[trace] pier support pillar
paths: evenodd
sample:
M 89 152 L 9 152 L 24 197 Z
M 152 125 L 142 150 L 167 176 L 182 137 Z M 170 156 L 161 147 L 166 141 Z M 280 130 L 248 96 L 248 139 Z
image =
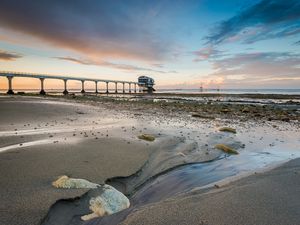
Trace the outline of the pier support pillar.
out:
M 129 83 L 129 93 L 131 93 L 131 83 Z
M 123 93 L 125 93 L 125 83 L 123 83 Z
M 95 93 L 97 94 L 98 93 L 98 89 L 97 84 L 99 82 L 95 81 Z
M 115 82 L 115 93 L 118 93 L 117 84 L 117 82 Z
M 106 93 L 108 94 L 109 93 L 108 88 L 108 83 L 110 82 L 106 82 Z
M 14 94 L 14 92 L 12 88 L 12 82 L 13 76 L 7 76 L 8 82 L 8 89 L 7 94 Z
M 44 82 L 45 78 L 40 78 L 41 84 L 41 88 L 40 93 L 41 95 L 45 95 L 46 93 L 44 89 Z
M 135 83 L 134 85 L 134 92 L 136 93 L 137 92 L 136 85 Z
M 64 89 L 63 94 L 66 95 L 68 94 L 67 85 L 67 80 L 64 80 Z
M 83 93 L 85 93 L 84 86 L 84 82 L 86 81 L 82 80 L 81 83 L 82 81 L 82 88 L 81 93 L 85 94 Z

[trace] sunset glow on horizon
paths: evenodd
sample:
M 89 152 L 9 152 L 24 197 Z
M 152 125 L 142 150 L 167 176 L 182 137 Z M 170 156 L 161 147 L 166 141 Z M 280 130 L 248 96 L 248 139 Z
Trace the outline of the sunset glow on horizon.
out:
M 172 1 L 167 0 L 157 1 L 139 1 L 135 0 L 125 1 L 76 1 L 56 0 L 34 1 L 2 0 L 0 10 L 0 71 L 22 72 L 117 80 L 137 81 L 139 75 L 149 75 L 155 79 L 157 88 L 198 88 L 202 85 L 208 88 L 300 88 L 300 2 L 296 0 L 287 1 L 283 0 L 236 0 L 228 1 L 206 0 Z M 21 89 L 39 88 L 39 79 L 14 78 L 14 88 Z M 45 80 L 46 88 L 63 88 L 63 81 Z M 0 89 L 7 89 L 7 79 L 2 77 L 0 81 Z M 80 87 L 79 83 L 73 82 L 70 87 Z M 93 88 L 95 84 L 87 83 L 87 87 Z

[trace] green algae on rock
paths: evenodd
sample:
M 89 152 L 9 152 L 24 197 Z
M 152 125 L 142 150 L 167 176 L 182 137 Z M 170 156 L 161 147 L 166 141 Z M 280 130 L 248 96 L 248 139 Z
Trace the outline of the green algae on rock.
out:
M 219 144 L 215 145 L 215 148 L 223 151 L 227 153 L 234 154 L 239 154 L 237 151 L 230 147 L 224 144 Z
M 231 112 L 231 110 L 226 108 L 224 108 L 220 110 L 220 112 L 225 113 Z
M 67 189 L 74 188 L 96 188 L 100 187 L 100 185 L 95 183 L 93 183 L 89 181 L 84 179 L 70 178 L 68 176 L 64 175 L 62 176 L 60 176 L 56 181 L 52 182 L 52 185 L 57 188 L 69 188 Z
M 215 117 L 209 115 L 205 115 L 197 113 L 194 113 L 190 116 L 194 117 L 206 119 L 215 119 Z
M 236 129 L 228 127 L 223 127 L 218 130 L 220 131 L 227 132 L 236 133 Z
M 155 140 L 155 137 L 151 135 L 147 134 L 141 134 L 143 135 L 139 135 L 138 138 L 146 141 L 151 141 L 151 142 Z
M 104 184 L 100 188 L 102 192 L 99 196 L 95 197 L 92 197 L 89 202 L 90 205 L 89 208 L 92 212 L 89 214 L 80 217 L 84 221 L 94 219 L 92 218 L 102 217 L 106 215 L 110 215 L 121 211 L 130 207 L 130 202 L 128 198 L 122 193 L 113 187 L 109 185 Z
M 245 107 L 241 109 L 241 112 L 245 113 L 249 113 L 250 111 L 251 110 L 247 107 Z

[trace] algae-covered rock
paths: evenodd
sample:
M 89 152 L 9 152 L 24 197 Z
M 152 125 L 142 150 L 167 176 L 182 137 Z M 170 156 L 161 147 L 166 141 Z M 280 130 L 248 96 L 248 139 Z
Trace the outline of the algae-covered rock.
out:
M 227 132 L 236 133 L 236 129 L 228 127 L 223 127 L 218 130 L 220 131 Z
M 226 108 L 224 108 L 220 110 L 222 113 L 226 113 L 231 112 L 231 110 Z
M 84 179 L 69 178 L 68 176 L 64 175 L 62 176 L 60 176 L 56 181 L 52 182 L 52 185 L 57 188 L 93 188 L 97 188 L 101 185 L 94 183 L 93 183 Z
M 70 178 L 64 175 L 57 180 L 52 183 L 52 185 L 58 188 L 90 188 L 90 190 L 78 200 L 78 198 L 72 202 L 78 207 L 76 210 L 81 210 L 83 207 L 85 210 L 81 215 L 86 213 L 86 205 L 89 201 L 89 208 L 91 211 L 91 213 L 81 217 L 82 220 L 89 220 L 97 217 L 101 217 L 106 215 L 110 215 L 121 211 L 128 208 L 130 206 L 130 202 L 128 198 L 122 193 L 111 186 L 106 184 L 98 184 L 92 183 L 84 179 L 80 179 Z M 60 218 L 59 220 L 65 221 L 69 220 L 67 212 L 66 215 L 66 219 Z M 59 200 L 54 208 L 59 207 L 56 205 L 62 204 Z M 68 223 L 50 223 L 53 224 L 70 224 Z M 76 215 L 79 211 L 74 212 Z M 64 206 L 67 203 L 63 202 Z M 71 201 L 67 201 L 70 203 Z M 62 201 L 66 200 L 61 200 Z
M 239 154 L 237 151 L 230 147 L 224 144 L 217 144 L 216 146 L 215 144 L 215 148 L 216 148 L 223 151 L 227 153 L 234 154 Z
M 205 115 L 197 113 L 194 113 L 190 116 L 194 117 L 206 119 L 215 119 L 215 117 L 209 115 Z
M 102 192 L 99 196 L 91 198 L 89 204 L 90 204 L 89 208 L 92 212 L 92 213 L 82 216 L 81 219 L 86 221 L 97 217 L 101 217 L 106 215 L 110 215 L 121 211 L 125 209 L 129 208 L 130 204 L 129 200 L 125 195 L 114 188 L 111 186 L 105 184 L 101 186 Z
M 245 107 L 240 111 L 244 113 L 249 113 L 250 111 L 251 110 L 247 107 Z
M 143 135 L 139 135 L 138 138 L 146 141 L 151 141 L 151 142 L 155 140 L 155 137 L 151 135 L 147 134 L 141 134 Z
M 286 117 L 282 117 L 281 120 L 285 122 L 289 122 L 290 120 L 290 118 Z

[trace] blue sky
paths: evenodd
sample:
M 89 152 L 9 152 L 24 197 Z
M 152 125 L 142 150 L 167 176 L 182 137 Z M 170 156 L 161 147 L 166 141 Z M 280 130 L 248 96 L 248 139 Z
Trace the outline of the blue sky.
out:
M 155 78 L 157 85 L 162 88 L 198 88 L 202 82 L 206 87 L 237 88 L 300 88 L 300 1 L 290 0 L 216 1 L 218 0 L 164 1 L 101 1 L 91 0 L 85 1 L 49 0 L 33 1 L 2 0 L 0 10 L 0 67 L 4 70 L 91 77 L 98 78 L 136 80 L 138 76 L 146 74 Z

